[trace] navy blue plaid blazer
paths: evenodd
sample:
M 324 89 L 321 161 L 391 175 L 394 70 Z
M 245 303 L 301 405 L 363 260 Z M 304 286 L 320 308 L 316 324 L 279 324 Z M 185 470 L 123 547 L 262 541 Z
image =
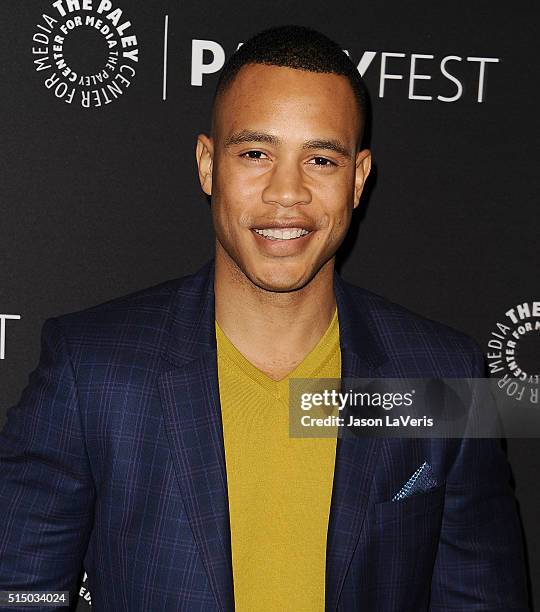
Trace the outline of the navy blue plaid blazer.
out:
M 198 272 L 83 311 L 47 320 L 43 326 L 41 359 L 17 405 L 11 408 L 0 438 L 0 590 L 75 590 L 84 563 L 95 611 L 232 612 L 234 605 L 226 474 L 217 371 L 213 286 L 214 264 L 212 259 Z M 520 526 L 505 456 L 496 440 L 339 438 L 327 540 L 326 611 L 401 612 L 476 610 L 503 611 L 528 609 Z M 469 337 L 421 317 L 345 281 L 335 274 L 334 285 L 339 317 L 343 377 L 476 377 L 484 374 L 482 354 Z M 392 497 L 423 462 L 428 462 L 438 485 L 395 502 Z

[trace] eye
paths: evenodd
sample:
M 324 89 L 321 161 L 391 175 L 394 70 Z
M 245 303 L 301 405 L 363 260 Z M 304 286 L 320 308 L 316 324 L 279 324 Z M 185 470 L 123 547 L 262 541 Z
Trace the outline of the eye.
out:
M 255 150 L 250 150 L 240 155 L 240 156 L 249 160 L 257 161 L 261 160 L 265 158 L 265 154 L 261 151 Z
M 323 167 L 327 167 L 336 166 L 336 164 L 332 161 L 324 157 L 318 156 L 313 158 L 312 158 L 309 163 L 313 165 L 321 166 Z

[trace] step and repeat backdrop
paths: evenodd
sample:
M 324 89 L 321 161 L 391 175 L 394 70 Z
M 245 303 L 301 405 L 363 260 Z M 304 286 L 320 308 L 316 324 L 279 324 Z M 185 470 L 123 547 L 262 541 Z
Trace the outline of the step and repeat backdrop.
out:
M 244 40 L 263 28 L 289 23 L 316 27 L 340 43 L 362 74 L 370 91 L 372 116 L 368 139 L 376 168 L 338 260 L 342 277 L 473 336 L 484 350 L 493 375 L 506 381 L 505 391 L 522 402 L 538 406 L 538 394 L 529 382 L 540 373 L 540 293 L 538 281 L 538 64 L 536 28 L 540 10 L 531 3 L 373 2 L 212 1 L 74 0 L 3 0 L 0 10 L 2 28 L 0 174 L 0 428 L 9 407 L 16 403 L 39 356 L 39 333 L 45 318 L 85 308 L 196 270 L 212 255 L 214 241 L 208 203 L 198 185 L 194 156 L 196 134 L 208 130 L 212 94 L 222 65 Z M 528 439 L 509 439 L 507 445 L 526 543 L 532 596 L 540 600 L 540 527 L 538 523 L 540 442 L 533 431 Z M 88 610 L 92 599 L 82 567 L 78 610 Z

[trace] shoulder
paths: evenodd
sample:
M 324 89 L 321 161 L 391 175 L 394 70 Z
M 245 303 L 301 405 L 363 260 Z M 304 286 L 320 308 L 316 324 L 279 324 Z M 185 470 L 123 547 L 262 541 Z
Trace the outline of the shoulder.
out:
M 424 372 L 449 377 L 480 377 L 485 375 L 483 352 L 475 340 L 468 335 L 447 325 L 416 313 L 388 299 L 361 287 L 346 283 L 348 289 L 355 300 L 360 305 L 372 335 L 377 342 L 394 363 L 413 365 Z
M 83 361 L 89 358 L 94 361 L 102 357 L 109 358 L 113 353 L 118 357 L 125 355 L 127 360 L 130 354 L 147 355 L 156 353 L 168 331 L 172 311 L 178 299 L 187 299 L 199 290 L 200 275 L 190 274 L 123 295 L 99 304 L 77 311 L 67 313 L 48 319 L 43 326 L 43 333 L 55 329 L 65 338 L 75 361 Z

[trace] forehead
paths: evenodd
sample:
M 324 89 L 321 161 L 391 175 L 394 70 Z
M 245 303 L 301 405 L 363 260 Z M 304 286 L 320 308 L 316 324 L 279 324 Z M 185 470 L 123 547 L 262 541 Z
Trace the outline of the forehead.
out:
M 331 132 L 344 138 L 355 138 L 360 128 L 359 112 L 355 96 L 351 85 L 346 77 L 331 73 L 319 73 L 272 65 L 250 64 L 242 67 L 234 79 L 217 99 L 214 111 L 214 135 L 226 137 L 237 130 L 246 129 L 262 129 L 286 132 L 291 135 L 296 131 L 306 130 L 324 132 Z

